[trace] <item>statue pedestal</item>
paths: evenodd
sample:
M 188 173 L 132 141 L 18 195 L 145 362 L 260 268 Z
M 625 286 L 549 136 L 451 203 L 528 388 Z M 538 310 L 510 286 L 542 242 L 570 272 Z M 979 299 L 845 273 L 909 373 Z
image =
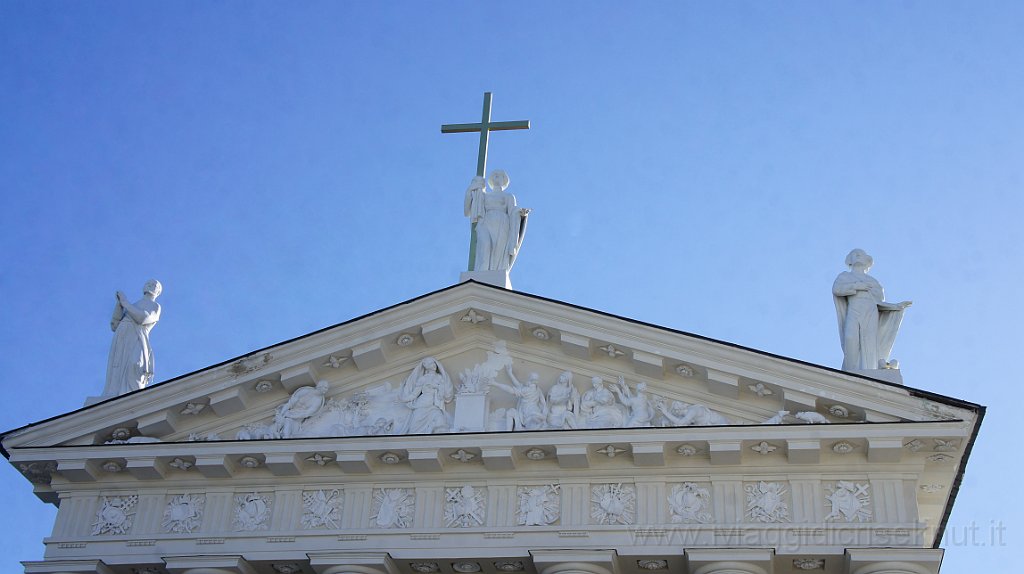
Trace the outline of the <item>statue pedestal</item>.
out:
M 492 270 L 486 270 L 482 271 L 467 271 L 460 274 L 459 283 L 471 280 L 496 286 L 511 290 L 512 289 L 508 271 Z
M 457 394 L 455 400 L 455 410 L 452 428 L 453 432 L 481 432 L 486 430 L 486 422 L 489 411 L 489 398 L 487 392 Z
M 900 369 L 852 369 L 846 372 L 848 372 L 892 383 L 902 385 L 904 384 Z

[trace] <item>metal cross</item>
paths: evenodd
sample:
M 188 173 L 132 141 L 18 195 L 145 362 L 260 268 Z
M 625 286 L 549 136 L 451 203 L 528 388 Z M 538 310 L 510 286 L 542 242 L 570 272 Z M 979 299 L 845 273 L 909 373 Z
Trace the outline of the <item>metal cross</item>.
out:
M 485 177 L 488 144 L 490 131 L 497 131 L 529 129 L 530 125 L 529 120 L 506 121 L 500 122 L 491 122 L 491 106 L 492 96 L 491 92 L 485 92 L 483 106 L 482 118 L 480 123 L 459 124 L 446 124 L 441 126 L 441 133 L 456 133 L 479 132 L 480 136 L 478 158 L 476 176 Z
M 455 133 L 480 132 L 477 168 L 476 173 L 477 177 L 485 177 L 488 144 L 490 132 L 510 130 L 529 129 L 530 125 L 529 120 L 524 120 L 497 122 L 491 122 L 491 106 L 492 96 L 491 92 L 485 92 L 483 106 L 482 118 L 480 123 L 459 124 L 445 124 L 441 126 L 441 133 Z M 468 270 L 473 272 L 475 264 L 476 236 L 476 222 L 471 225 L 471 233 Z

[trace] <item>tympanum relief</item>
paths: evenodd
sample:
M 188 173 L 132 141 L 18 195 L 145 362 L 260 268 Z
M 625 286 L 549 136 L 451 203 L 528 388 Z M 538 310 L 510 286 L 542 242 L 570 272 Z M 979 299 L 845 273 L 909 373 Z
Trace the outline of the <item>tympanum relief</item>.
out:
M 286 401 L 275 409 L 272 422 L 246 424 L 235 437 L 242 440 L 342 436 L 360 436 L 445 433 L 472 430 L 502 431 L 673 426 L 702 426 L 731 424 L 727 418 L 703 405 L 668 400 L 650 392 L 645 382 L 630 383 L 620 376 L 613 385 L 600 376 L 592 376 L 589 387 L 582 393 L 577 389 L 572 371 L 564 371 L 554 380 L 546 380 L 536 372 L 517 373 L 504 341 L 499 341 L 484 361 L 458 373 L 457 387 L 440 359 L 429 356 L 422 359 L 401 384 L 388 381 L 349 396 L 328 398 L 329 384 L 325 381 L 296 389 Z M 489 409 L 486 405 L 492 401 L 508 404 L 512 405 Z M 462 400 L 472 396 L 486 400 Z

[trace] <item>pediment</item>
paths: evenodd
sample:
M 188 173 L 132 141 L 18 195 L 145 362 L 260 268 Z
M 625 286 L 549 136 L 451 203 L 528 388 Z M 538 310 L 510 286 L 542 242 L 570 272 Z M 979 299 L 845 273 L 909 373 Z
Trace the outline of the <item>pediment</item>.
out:
M 162 484 L 179 488 L 216 483 L 245 490 L 270 483 L 313 486 L 343 481 L 350 485 L 413 484 L 425 479 L 444 484 L 484 479 L 586 481 L 595 476 L 665 481 L 674 476 L 700 481 L 806 477 L 816 484 L 856 475 L 896 492 L 916 493 L 919 523 L 907 530 L 913 536 L 941 536 L 941 522 L 947 514 L 984 409 L 978 405 L 530 295 L 467 282 L 147 388 L 6 433 L 1 442 L 8 458 L 33 484 L 37 497 L 56 504 L 66 492 L 118 491 Z M 552 416 L 562 398 L 553 388 L 563 373 L 571 372 L 570 400 L 574 425 Z M 527 385 L 533 372 L 543 401 L 538 415 L 526 392 L 522 403 L 505 368 L 510 367 L 519 384 Z M 438 389 L 437 372 L 422 380 L 409 376 L 434 361 L 444 370 L 452 388 L 430 395 L 425 389 Z M 586 396 L 595 376 L 606 389 L 604 397 Z M 913 515 L 891 515 L 890 522 L 902 524 Z M 637 418 L 647 404 L 650 416 Z
M 817 413 L 806 418 L 834 423 L 973 420 L 974 410 L 923 392 L 553 301 L 470 282 L 456 286 L 320 331 L 263 349 L 239 358 L 7 434 L 5 448 L 101 444 L 131 436 L 173 442 L 210 438 L 233 440 L 241 430 L 271 423 L 275 412 L 297 390 L 323 380 L 328 386 L 325 399 L 337 406 L 355 398 L 383 400 L 382 392 L 394 394 L 424 357 L 436 357 L 456 388 L 463 384 L 458 377 L 486 362 L 501 346 L 521 383 L 534 372 L 545 395 L 563 372 L 571 371 L 577 392 L 585 395 L 593 377 L 600 377 L 612 391 L 621 376 L 634 394 L 638 383 L 645 383 L 655 414 L 649 426 L 673 425 L 656 409 L 659 402 L 703 405 L 732 425 L 758 425 L 788 410 L 781 422 L 799 424 L 796 413 Z M 328 431 L 326 422 L 301 436 L 329 436 L 389 432 L 367 427 L 371 420 L 349 414 L 347 423 Z M 492 388 L 487 397 L 492 410 L 515 408 L 517 399 L 504 390 Z M 492 419 L 489 429 L 453 427 L 449 431 L 501 429 Z M 406 425 L 395 423 L 390 434 L 402 434 Z M 449 418 L 455 417 L 453 400 L 445 405 Z M 507 385 L 512 383 L 503 371 L 495 379 Z

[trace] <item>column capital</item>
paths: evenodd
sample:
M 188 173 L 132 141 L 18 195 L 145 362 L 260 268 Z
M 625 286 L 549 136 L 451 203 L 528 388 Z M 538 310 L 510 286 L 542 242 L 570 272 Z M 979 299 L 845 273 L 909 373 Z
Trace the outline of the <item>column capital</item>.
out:
M 316 552 L 307 554 L 312 568 L 318 574 L 397 574 L 398 569 L 388 553 L 370 552 L 355 552 L 338 551 L 334 552 Z
M 686 549 L 685 554 L 690 574 L 771 574 L 774 555 L 774 550 L 769 548 L 714 548 L 712 549 Z
M 531 550 L 530 553 L 538 574 L 618 574 L 617 555 L 614 550 L 597 550 L 593 551 L 579 550 Z
M 194 555 L 192 556 L 170 556 L 162 558 L 166 565 L 166 570 L 171 574 L 257 574 L 256 569 L 241 556 L 235 555 Z
M 847 571 L 851 574 L 938 574 L 944 551 L 940 549 L 914 548 L 846 549 Z
M 47 560 L 45 561 L 22 561 L 26 574 L 113 574 L 113 570 L 108 567 L 102 560 Z

